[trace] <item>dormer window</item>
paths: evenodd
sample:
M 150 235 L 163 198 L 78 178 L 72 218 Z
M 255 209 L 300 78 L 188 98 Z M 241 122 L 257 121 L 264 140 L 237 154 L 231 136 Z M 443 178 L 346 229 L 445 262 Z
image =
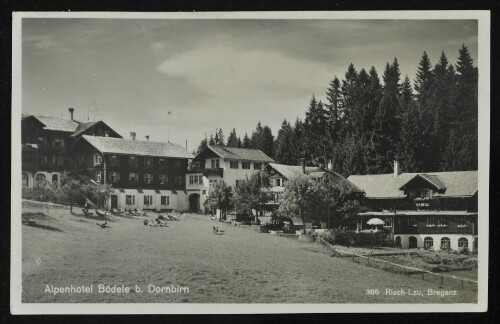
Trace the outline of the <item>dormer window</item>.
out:
M 102 164 L 102 155 L 98 153 L 95 153 L 94 156 L 94 166 L 97 166 Z

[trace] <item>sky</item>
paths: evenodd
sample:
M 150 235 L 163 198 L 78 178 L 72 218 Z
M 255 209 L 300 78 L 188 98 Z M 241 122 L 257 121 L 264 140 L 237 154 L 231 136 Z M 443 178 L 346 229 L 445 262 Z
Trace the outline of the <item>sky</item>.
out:
M 125 138 L 130 138 L 130 132 L 135 131 L 139 140 L 150 134 L 152 141 L 170 141 L 184 146 L 187 140 L 189 152 L 196 148 L 201 139 L 215 132 L 215 128 L 222 128 L 226 137 L 234 126 L 241 139 L 246 132 L 250 136 L 259 121 L 270 126 L 275 137 L 283 120 L 294 121 L 298 117 L 303 119 L 312 94 L 325 101 L 325 91 L 333 77 L 343 78 L 349 64 L 353 63 L 357 70 L 375 66 L 381 79 L 385 65 L 397 56 L 403 79 L 406 74 L 413 81 L 422 52 L 427 51 L 433 65 L 443 50 L 451 63 L 455 63 L 459 48 L 464 44 L 468 47 L 477 67 L 477 21 L 470 20 L 226 20 L 148 19 L 24 18 L 22 24 L 22 113 L 69 117 L 68 108 L 75 107 L 75 119 L 81 121 L 103 120 Z

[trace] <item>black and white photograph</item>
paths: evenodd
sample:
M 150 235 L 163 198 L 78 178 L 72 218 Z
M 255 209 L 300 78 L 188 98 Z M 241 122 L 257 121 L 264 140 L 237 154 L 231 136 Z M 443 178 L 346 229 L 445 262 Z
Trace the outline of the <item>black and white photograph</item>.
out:
M 334 312 L 457 312 L 486 310 L 488 292 L 489 64 L 489 11 L 406 12 L 128 13 L 16 12 L 13 21 L 11 312 L 20 314 L 125 313 L 257 313 Z

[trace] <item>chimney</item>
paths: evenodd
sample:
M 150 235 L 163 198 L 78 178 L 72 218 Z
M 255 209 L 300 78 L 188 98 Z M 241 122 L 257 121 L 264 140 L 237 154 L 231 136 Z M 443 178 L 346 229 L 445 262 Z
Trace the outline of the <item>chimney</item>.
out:
M 104 133 L 105 137 L 109 137 L 109 131 L 105 131 Z
M 134 140 L 135 140 L 136 134 L 135 132 L 130 132 L 131 139 Z
M 73 116 L 74 110 L 75 109 L 70 107 L 68 110 L 70 113 L 71 120 L 74 120 Z
M 303 173 L 306 174 L 305 162 L 305 158 L 302 158 L 300 159 Z
M 145 136 L 147 142 L 148 141 L 149 141 L 150 136 L 148 135 Z
M 401 172 L 399 171 L 401 171 L 399 167 L 399 162 L 396 160 L 394 160 L 394 177 L 397 177 Z

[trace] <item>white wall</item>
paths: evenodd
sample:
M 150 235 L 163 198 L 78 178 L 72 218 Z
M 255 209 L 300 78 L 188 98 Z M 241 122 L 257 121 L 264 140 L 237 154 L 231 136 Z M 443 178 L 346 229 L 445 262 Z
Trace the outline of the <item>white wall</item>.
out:
M 450 240 L 450 247 L 454 250 L 458 250 L 458 242 L 459 238 L 465 237 L 468 241 L 468 247 L 470 251 L 474 251 L 474 240 L 476 237 L 475 235 L 453 234 L 400 234 L 395 234 L 394 239 L 395 241 L 397 236 L 401 237 L 402 248 L 407 249 L 409 248 L 409 237 L 414 236 L 417 240 L 417 248 L 424 248 L 424 239 L 427 237 L 431 237 L 433 240 L 433 247 L 436 251 L 440 250 L 441 240 L 444 237 L 448 237 Z
M 153 210 L 168 209 L 181 210 L 185 210 L 187 195 L 182 191 L 176 191 L 176 194 L 169 190 L 161 190 L 161 194 L 156 193 L 154 190 L 147 189 L 143 190 L 143 193 L 139 193 L 136 189 L 124 189 L 125 192 L 120 192 L 119 190 L 115 190 L 115 194 L 118 198 L 118 209 L 127 208 L 144 210 L 143 209 Z M 126 204 L 126 195 L 135 195 L 135 204 L 129 205 Z M 144 195 L 151 195 L 153 199 L 152 205 L 144 205 Z M 161 205 L 161 196 L 169 196 L 169 205 Z M 111 199 L 109 199 L 107 203 L 109 209 L 111 206 Z

